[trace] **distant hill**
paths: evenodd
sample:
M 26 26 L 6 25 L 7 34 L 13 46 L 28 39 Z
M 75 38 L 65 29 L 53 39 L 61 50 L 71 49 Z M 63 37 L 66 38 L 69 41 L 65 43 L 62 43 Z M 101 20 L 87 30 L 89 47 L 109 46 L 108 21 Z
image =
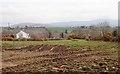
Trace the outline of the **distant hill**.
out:
M 85 26 L 89 26 L 95 24 L 95 25 L 102 22 L 107 22 L 111 25 L 109 26 L 118 26 L 118 21 L 117 20 L 103 19 L 96 19 L 98 20 L 86 21 L 77 21 L 63 22 L 51 23 L 52 26 L 64 27 L 73 26 L 80 26 L 84 25 Z
M 32 23 L 20 23 L 18 24 L 13 25 L 10 27 L 26 27 L 24 26 L 33 27 L 44 27 L 46 24 Z
M 95 25 L 102 22 L 107 22 L 111 25 L 109 26 L 118 26 L 118 21 L 117 20 L 105 19 L 95 19 L 97 20 L 85 21 L 75 21 L 63 22 L 59 22 L 46 24 L 34 23 L 21 23 L 13 25 L 11 26 L 14 27 L 18 27 L 16 26 L 23 27 L 28 26 L 31 27 L 29 26 L 34 27 L 68 27 L 79 26 L 83 26 L 83 25 L 85 26 L 89 26 L 95 24 Z

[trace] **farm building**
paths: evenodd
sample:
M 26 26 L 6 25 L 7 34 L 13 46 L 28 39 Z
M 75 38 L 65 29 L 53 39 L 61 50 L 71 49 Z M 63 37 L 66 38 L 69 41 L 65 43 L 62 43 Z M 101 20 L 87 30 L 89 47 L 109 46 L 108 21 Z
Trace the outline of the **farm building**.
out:
M 29 34 L 23 31 L 21 31 L 17 33 L 16 36 L 17 40 L 18 38 L 22 39 L 20 38 L 26 38 L 26 39 L 30 38 Z
M 23 31 L 28 34 L 29 34 L 30 38 L 36 39 L 39 38 L 48 38 L 49 34 L 47 29 L 46 31 L 46 28 L 28 28 L 23 30 L 23 28 L 16 28 L 9 30 L 7 28 L 3 28 L 2 33 L 2 35 L 10 35 L 8 34 L 13 35 L 15 35 L 21 31 Z M 17 38 L 17 37 L 16 36 L 16 38 Z

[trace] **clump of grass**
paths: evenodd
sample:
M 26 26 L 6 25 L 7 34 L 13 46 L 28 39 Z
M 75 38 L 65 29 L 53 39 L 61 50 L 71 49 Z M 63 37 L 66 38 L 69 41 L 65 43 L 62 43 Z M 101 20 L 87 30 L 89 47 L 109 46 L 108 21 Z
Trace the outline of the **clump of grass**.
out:
M 95 64 L 92 64 L 91 68 L 92 67 L 94 69 L 99 69 L 99 65 Z

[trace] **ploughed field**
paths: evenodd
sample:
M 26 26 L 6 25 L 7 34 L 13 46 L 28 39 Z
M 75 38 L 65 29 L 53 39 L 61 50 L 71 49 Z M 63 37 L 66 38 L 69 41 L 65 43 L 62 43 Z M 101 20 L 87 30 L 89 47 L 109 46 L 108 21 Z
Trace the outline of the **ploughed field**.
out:
M 93 41 L 75 40 L 62 40 L 58 41 L 42 41 L 44 42 L 36 41 L 15 41 L 17 42 L 7 41 L 3 42 L 2 59 L 2 71 L 5 72 L 28 72 L 26 71 L 35 72 L 50 72 L 48 71 L 58 72 L 62 71 L 65 72 L 69 71 L 78 72 L 117 72 L 118 68 L 118 47 L 117 43 L 107 42 Z

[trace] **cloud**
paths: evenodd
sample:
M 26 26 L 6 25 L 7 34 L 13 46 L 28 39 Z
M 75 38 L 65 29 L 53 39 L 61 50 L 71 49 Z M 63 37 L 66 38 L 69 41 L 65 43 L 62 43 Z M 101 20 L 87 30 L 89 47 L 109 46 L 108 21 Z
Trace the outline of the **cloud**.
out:
M 14 24 L 17 23 L 26 22 L 43 23 L 48 23 L 62 21 L 67 21 L 84 20 L 90 20 L 99 18 L 112 19 L 117 19 L 118 15 L 118 11 L 117 9 L 118 5 L 118 0 L 4 0 L 1 2 L 2 16 L 2 24 L 7 24 L 5 23 L 10 22 Z

